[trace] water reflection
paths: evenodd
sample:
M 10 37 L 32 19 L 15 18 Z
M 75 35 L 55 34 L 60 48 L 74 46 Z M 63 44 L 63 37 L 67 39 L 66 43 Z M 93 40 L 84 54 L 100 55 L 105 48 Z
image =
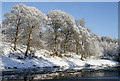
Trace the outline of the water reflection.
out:
M 3 77 L 2 78 L 7 80 L 10 79 L 23 79 L 25 81 L 36 80 L 40 80 L 55 79 L 61 79 L 70 78 L 74 78 L 89 77 L 100 77 L 101 75 L 101 77 L 105 76 L 103 77 L 108 76 L 113 76 L 120 77 L 120 67 L 118 68 L 100 68 L 102 69 L 98 68 L 100 69 L 86 68 L 81 69 L 77 68 L 79 69 L 71 68 L 67 69 L 59 68 L 45 68 L 35 69 L 29 70 L 31 69 L 27 70 L 23 70 L 23 73 L 21 69 L 21 73 L 15 73 L 18 71 L 13 71 L 13 74 L 8 73 L 8 74 L 3 73 Z

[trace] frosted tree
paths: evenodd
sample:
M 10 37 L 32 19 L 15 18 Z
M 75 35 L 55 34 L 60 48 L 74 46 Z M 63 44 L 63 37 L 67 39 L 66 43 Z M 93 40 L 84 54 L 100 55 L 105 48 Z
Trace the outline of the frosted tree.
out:
M 80 22 L 80 26 L 85 27 L 85 25 L 86 23 L 84 18 L 83 18 L 79 20 Z
M 5 26 L 5 28 L 3 25 L 2 31 L 1 31 L 4 36 L 4 39 L 2 39 L 6 42 L 8 42 L 12 44 L 13 43 L 15 38 L 16 28 L 14 27 L 9 26 Z
M 81 25 L 80 24 L 78 17 L 76 20 L 75 18 L 75 23 L 77 27 Z
M 34 29 L 33 27 L 32 33 L 31 46 L 30 44 L 31 49 L 30 50 L 30 54 L 33 50 L 35 52 L 37 50 L 43 47 L 41 41 L 40 34 L 41 30 L 42 32 L 41 27 L 35 27 Z M 28 27 L 22 26 L 24 27 L 20 30 L 19 34 L 21 35 L 19 35 L 18 44 L 22 46 L 25 45 L 25 47 L 28 43 L 28 39 L 30 30 L 29 27 Z
M 75 51 L 77 55 L 78 54 L 80 53 L 81 55 L 81 59 L 84 60 L 85 56 L 86 58 L 88 54 L 87 50 L 88 52 L 88 48 L 92 48 L 91 47 L 89 43 L 90 41 L 87 39 L 91 37 L 90 36 L 86 28 L 81 26 L 78 26 L 76 29 L 76 30 L 73 35 L 72 38 L 75 40 L 72 42 L 75 42 L 75 49 L 76 47 Z M 78 31 L 77 32 L 77 30 L 78 30 Z M 86 49 L 86 47 L 87 47 L 87 48 Z
M 86 30 L 85 25 L 86 23 L 84 19 L 77 19 L 76 18 L 75 23 L 77 27 L 77 31 L 78 30 L 80 31 L 75 32 L 73 36 L 75 43 L 76 47 L 75 45 L 76 50 L 75 48 L 76 54 L 79 54 L 80 52 L 82 61 L 85 54 L 85 49 L 84 51 L 85 43 L 86 41 L 89 36 L 87 29 Z
M 81 34 L 77 35 L 79 36 L 79 39 L 75 39 L 76 41 L 76 47 L 79 47 L 75 50 L 78 51 L 80 50 L 81 56 L 82 61 L 83 59 L 83 58 L 85 55 L 85 43 L 87 39 L 89 36 L 88 32 L 85 27 L 84 29 L 82 26 L 78 26 L 79 32 Z M 78 53 L 77 51 L 76 53 Z M 78 48 L 79 48 L 79 49 L 78 50 Z
M 99 42 L 96 37 L 94 37 L 90 35 L 89 39 L 88 37 L 85 43 L 85 48 L 84 46 L 85 52 L 85 58 L 94 58 L 95 59 L 100 58 L 100 57 L 102 54 L 102 49 L 99 44 Z M 93 48 L 94 48 L 94 49 L 93 50 Z
M 28 39 L 27 48 L 25 54 L 26 57 L 27 55 L 27 54 L 30 49 L 31 44 L 32 36 L 33 29 L 39 27 L 37 28 L 41 27 L 42 29 L 43 24 L 44 26 L 47 19 L 47 16 L 45 15 L 39 10 L 34 7 L 27 7 L 27 11 L 25 11 L 26 14 L 24 19 L 25 25 L 26 26 L 29 28 L 29 34 Z
M 62 39 L 62 43 L 61 44 L 64 50 L 64 52 L 65 54 L 68 47 L 68 43 L 71 39 L 71 36 L 74 32 L 72 28 L 70 27 L 62 29 L 61 34 L 62 37 L 63 35 Z
M 2 22 L 0 22 L 0 29 L 2 26 Z
M 43 31 L 42 32 L 43 36 L 42 37 L 42 41 L 44 41 L 44 47 L 45 49 L 50 51 L 53 52 L 54 52 L 55 48 L 55 43 L 54 39 L 55 37 L 55 33 L 52 28 L 51 26 L 47 25 Z M 60 32 L 58 32 L 57 35 L 60 36 Z M 60 41 L 58 38 L 57 41 Z M 58 47 L 59 47 L 59 46 L 58 45 Z M 59 48 L 58 49 L 59 51 Z
M 14 27 L 16 27 L 16 30 L 14 44 L 14 49 L 16 52 L 16 47 L 18 36 L 19 28 L 20 26 L 23 22 L 23 18 L 25 15 L 24 11 L 26 11 L 26 6 L 22 4 L 18 5 L 16 5 L 13 7 L 11 12 L 5 14 L 6 19 L 4 20 L 4 24 Z
M 65 53 L 68 46 L 68 43 L 71 39 L 72 34 L 74 34 L 75 29 L 74 31 L 75 25 L 74 18 L 70 15 L 66 13 L 65 17 L 66 16 L 65 20 L 66 18 L 66 23 L 65 21 L 66 25 L 65 26 L 61 28 L 61 33 L 62 33 L 64 37 L 63 41 L 64 47 L 63 45 L 64 50 L 64 54 Z
M 92 31 L 90 27 L 87 27 L 87 31 L 90 33 Z
M 90 33 L 91 31 L 91 29 L 89 28 L 86 29 L 84 26 L 86 22 L 84 22 L 84 19 L 78 19 L 80 20 L 76 19 L 76 26 L 78 27 L 79 33 L 75 32 L 75 34 L 73 36 L 75 42 L 76 48 L 76 54 L 80 54 L 79 53 L 81 54 L 81 59 L 84 60 L 84 58 L 88 58 L 89 56 L 89 58 L 93 56 L 97 57 L 96 58 L 100 56 L 101 55 L 100 51 L 101 53 L 101 48 L 99 47 L 99 43 L 101 40 L 100 39 L 96 34 Z M 92 49 L 93 48 L 95 49 Z
M 66 32 L 68 31 L 65 31 L 67 27 L 68 30 L 70 26 L 71 28 L 74 24 L 74 18 L 70 15 L 60 10 L 53 10 L 47 13 L 48 18 L 52 19 L 51 20 L 51 24 L 50 25 L 52 29 L 55 34 L 54 43 L 55 41 L 55 54 L 59 55 L 58 54 L 58 30 L 61 30 Z
M 104 48 L 103 49 L 102 53 L 103 51 L 103 56 L 101 57 L 105 58 L 104 57 L 108 59 L 113 59 L 114 60 L 118 59 L 119 51 L 119 47 L 118 40 L 116 39 L 114 39 L 110 37 L 105 36 L 107 37 L 101 37 L 102 42 L 101 40 L 100 45 L 100 47 Z
M 79 39 L 81 38 L 80 33 L 81 32 L 77 31 L 79 32 L 75 31 L 74 32 L 73 36 L 72 34 L 73 42 L 75 42 L 75 51 L 77 55 L 79 52 L 79 45 L 81 40 Z M 76 30 L 79 30 L 78 27 Z
M 86 22 L 84 18 L 80 19 L 76 19 L 75 21 L 77 28 L 78 26 L 85 27 Z

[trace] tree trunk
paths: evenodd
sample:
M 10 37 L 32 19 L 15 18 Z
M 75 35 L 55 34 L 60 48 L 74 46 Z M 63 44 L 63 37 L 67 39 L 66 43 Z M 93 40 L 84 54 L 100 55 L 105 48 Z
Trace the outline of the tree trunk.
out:
M 83 60 L 84 56 L 84 51 L 82 47 L 82 44 L 79 44 L 79 47 L 81 56 L 81 60 Z
M 17 27 L 15 40 L 14 43 L 14 51 L 18 51 L 16 49 L 16 47 L 18 36 L 18 31 L 19 27 Z
M 64 53 L 66 53 L 66 42 L 65 40 L 64 47 Z
M 68 37 L 66 36 L 65 42 L 64 45 L 64 53 L 66 53 L 67 45 L 68 41 Z
M 82 49 L 81 54 L 81 60 L 85 60 L 83 59 L 84 57 L 84 51 Z
M 58 33 L 56 29 L 55 31 L 55 54 L 58 55 L 58 46 L 57 37 L 57 33 Z
M 65 39 L 64 48 L 64 52 L 65 54 L 68 46 L 68 39 L 70 34 L 68 30 L 66 34 L 66 32 L 64 33 L 65 35 Z
M 120 61 L 120 50 L 119 48 L 118 60 L 119 63 Z
M 14 44 L 14 51 L 17 51 L 16 46 L 18 37 L 18 33 L 20 24 L 19 25 L 20 20 L 19 19 L 17 26 L 15 39 Z
M 78 54 L 79 53 L 78 48 L 78 41 L 76 39 L 76 54 Z
M 27 47 L 25 54 L 25 55 L 27 58 L 27 54 L 30 49 L 31 42 L 32 36 L 32 28 L 30 28 L 30 33 L 29 34 Z

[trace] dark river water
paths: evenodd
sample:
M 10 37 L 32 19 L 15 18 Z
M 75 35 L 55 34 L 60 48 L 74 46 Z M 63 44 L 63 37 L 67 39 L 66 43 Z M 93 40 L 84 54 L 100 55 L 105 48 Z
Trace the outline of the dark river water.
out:
M 116 66 L 118 67 L 106 67 L 108 68 L 99 67 L 95 68 L 97 67 L 80 67 L 66 68 L 68 69 L 62 68 L 43 68 L 27 69 L 15 69 L 9 70 L 11 69 L 4 70 L 2 71 L 2 75 L 0 77 L 3 81 L 5 80 L 6 81 L 35 81 L 35 80 L 39 81 L 43 80 L 44 81 L 120 81 L 120 66 Z

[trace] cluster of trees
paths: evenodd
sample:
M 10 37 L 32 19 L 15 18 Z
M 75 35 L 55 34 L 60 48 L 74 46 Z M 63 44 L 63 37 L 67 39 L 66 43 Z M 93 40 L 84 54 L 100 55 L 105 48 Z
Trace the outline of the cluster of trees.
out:
M 41 11 L 34 7 L 30 7 L 23 4 L 18 4 L 20 5 L 16 5 L 12 8 L 11 12 L 5 14 L 6 19 L 2 21 L 2 26 L 7 28 L 2 31 L 2 32 L 5 36 L 5 41 L 10 42 L 14 44 L 14 51 L 17 51 L 17 44 L 27 45 L 25 56 L 26 58 L 29 50 L 30 52 L 30 48 L 33 47 L 37 49 L 42 48 L 46 49 L 53 52 L 55 55 L 59 56 L 63 53 L 69 52 L 73 52 L 77 54 L 81 54 L 81 59 L 86 58 L 93 56 L 97 58 L 98 58 L 103 55 L 103 50 L 105 51 L 109 49 L 105 49 L 105 50 L 102 48 L 108 48 L 102 43 L 105 41 L 106 41 L 110 44 L 111 43 L 115 43 L 116 48 L 114 49 L 117 49 L 117 40 L 109 39 L 110 38 L 99 37 L 95 34 L 91 33 L 91 29 L 88 27 L 89 28 L 85 28 L 85 25 L 86 23 L 84 19 L 73 19 L 75 18 L 71 15 L 63 11 L 59 10 L 55 10 L 49 11 L 46 15 L 41 12 Z
M 34 29 L 39 28 L 41 28 L 44 24 L 45 26 L 46 19 L 47 21 L 47 16 L 45 15 L 39 10 L 34 7 L 27 7 L 26 5 L 22 4 L 18 5 L 16 5 L 13 7 L 11 12 L 6 14 L 5 15 L 6 18 L 3 22 L 3 26 L 7 26 L 12 27 L 8 29 L 7 34 L 8 35 L 10 34 L 8 33 L 12 33 L 10 35 L 11 37 L 9 38 L 13 38 L 14 40 L 14 50 L 17 51 L 16 46 L 17 46 L 17 42 L 19 38 L 19 35 L 22 35 L 23 37 L 27 37 L 27 48 L 25 54 L 26 57 L 29 50 L 30 50 L 32 37 L 32 33 Z M 10 32 L 11 31 L 12 31 L 14 32 Z M 8 37 L 10 36 L 6 36 Z
M 115 60 L 116 59 L 117 61 L 119 56 L 120 58 L 119 53 L 119 51 L 120 47 L 119 49 L 118 39 L 114 39 L 110 37 L 101 37 L 102 42 L 100 42 L 100 46 L 102 47 L 103 51 L 102 52 L 105 57 L 112 57 L 109 59 L 114 59 Z

